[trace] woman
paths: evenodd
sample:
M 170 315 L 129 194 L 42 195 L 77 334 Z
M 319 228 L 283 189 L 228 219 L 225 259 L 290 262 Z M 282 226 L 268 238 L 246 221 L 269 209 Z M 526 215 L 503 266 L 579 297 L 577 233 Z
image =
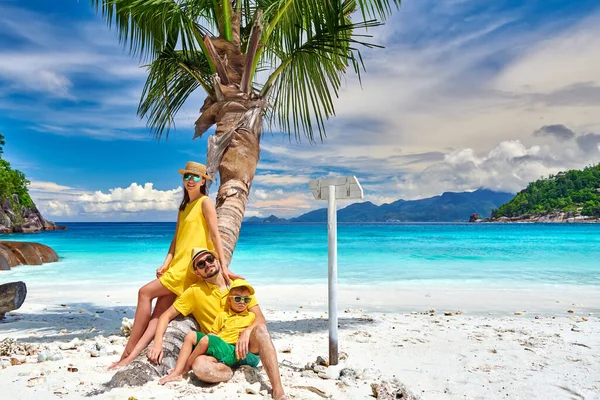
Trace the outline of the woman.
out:
M 138 293 L 138 300 L 134 322 L 128 342 L 120 360 L 112 364 L 108 369 L 113 369 L 127 365 L 135 359 L 147 346 L 153 338 L 160 315 L 174 303 L 174 299 L 198 279 L 190 268 L 192 248 L 198 247 L 216 250 L 226 280 L 241 278 L 230 271 L 226 266 L 224 253 L 218 229 L 216 211 L 212 201 L 207 197 L 206 180 L 211 178 L 206 174 L 206 167 L 202 164 L 194 162 L 187 162 L 185 169 L 178 172 L 183 175 L 184 195 L 179 210 L 175 234 L 170 246 L 168 254 L 162 266 L 157 269 L 156 273 L 157 279 L 143 286 Z M 152 301 L 156 297 L 157 301 L 152 314 Z

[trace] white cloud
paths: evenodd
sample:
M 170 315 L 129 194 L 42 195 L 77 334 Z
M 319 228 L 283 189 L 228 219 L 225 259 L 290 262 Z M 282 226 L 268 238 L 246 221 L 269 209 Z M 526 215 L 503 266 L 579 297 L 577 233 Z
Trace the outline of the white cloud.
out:
M 432 164 L 421 172 L 406 174 L 397 178 L 396 189 L 402 199 L 412 199 L 433 196 L 445 191 L 470 191 L 481 188 L 515 193 L 526 187 L 528 183 L 558 172 L 581 167 L 587 164 L 595 164 L 600 157 L 600 150 L 588 154 L 578 147 L 576 141 L 572 141 L 566 144 L 557 142 L 543 145 L 526 146 L 518 140 L 502 142 L 486 154 L 479 155 L 471 148 L 456 150 L 447 154 L 442 162 Z
M 77 200 L 82 203 L 84 211 L 90 213 L 100 213 L 123 212 L 132 213 L 151 210 L 162 211 L 176 210 L 182 198 L 182 188 L 164 191 L 154 189 L 153 183 L 145 183 L 143 186 L 133 182 L 128 188 L 116 188 L 110 189 L 108 193 L 97 191 L 92 194 L 83 194 Z

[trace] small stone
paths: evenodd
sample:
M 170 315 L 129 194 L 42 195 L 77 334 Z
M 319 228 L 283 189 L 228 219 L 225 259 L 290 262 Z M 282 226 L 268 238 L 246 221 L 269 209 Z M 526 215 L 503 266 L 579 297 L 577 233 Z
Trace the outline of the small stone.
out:
M 322 357 L 320 356 L 318 356 L 316 360 L 316 362 L 318 365 L 327 366 L 329 365 L 329 362 Z
M 292 347 L 289 345 L 282 347 L 280 350 L 281 353 L 291 353 L 292 351 Z
M 570 309 L 566 312 L 570 313 L 574 313 L 575 311 L 571 309 Z
M 37 377 L 29 378 L 27 381 L 27 386 L 30 387 L 31 387 L 46 383 L 46 377 L 42 376 Z
M 74 367 L 68 367 L 67 370 L 69 372 L 78 372 L 78 368 Z
M 348 354 L 344 352 L 340 352 L 338 356 L 339 360 L 344 360 L 348 359 Z
M 584 317 L 582 317 L 583 322 L 584 321 L 588 321 L 588 319 Z
M 74 338 L 74 339 L 67 343 L 63 343 L 59 344 L 59 348 L 62 350 L 70 350 L 75 349 L 80 346 L 81 346 L 82 342 L 77 338 Z
M 305 370 L 301 372 L 301 376 L 305 378 L 309 378 L 313 379 L 317 377 L 317 375 L 314 371 L 310 370 Z
M 245 388 L 246 393 L 258 395 L 260 392 L 261 383 L 260 382 L 256 382 L 250 385 Z
M 453 316 L 453 312 L 449 311 L 450 312 L 444 312 L 444 315 L 447 316 Z
M 536 315 L 535 318 L 536 319 L 540 319 L 540 317 Z
M 516 311 L 515 310 L 514 315 L 522 315 L 525 313 L 521 311 Z
M 322 365 L 315 365 L 313 369 L 314 372 L 319 373 L 323 373 L 325 372 L 327 367 L 326 367 Z

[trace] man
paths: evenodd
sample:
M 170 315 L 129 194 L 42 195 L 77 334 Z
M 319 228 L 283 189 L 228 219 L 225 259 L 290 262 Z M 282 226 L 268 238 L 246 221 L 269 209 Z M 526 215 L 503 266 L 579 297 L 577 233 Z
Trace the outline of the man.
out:
M 201 333 L 208 334 L 217 316 L 223 309 L 229 290 L 221 272 L 221 267 L 215 253 L 207 249 L 200 249 L 194 248 L 192 252 L 192 266 L 195 274 L 202 279 L 198 283 L 191 285 L 159 319 L 154 341 L 148 352 L 148 358 L 155 363 L 161 363 L 163 352 L 163 337 L 169 322 L 180 314 L 186 316 L 191 313 L 199 324 Z M 251 353 L 258 354 L 271 383 L 273 391 L 273 398 L 277 400 L 287 399 L 282 386 L 276 353 L 266 326 L 266 321 L 255 297 L 248 306 L 248 310 L 256 315 L 254 323 L 240 333 L 236 346 L 236 355 L 239 360 L 245 359 Z M 226 382 L 233 377 L 233 371 L 231 367 L 219 362 L 212 356 L 202 355 L 197 357 L 192 366 L 192 371 L 200 380 L 210 383 Z

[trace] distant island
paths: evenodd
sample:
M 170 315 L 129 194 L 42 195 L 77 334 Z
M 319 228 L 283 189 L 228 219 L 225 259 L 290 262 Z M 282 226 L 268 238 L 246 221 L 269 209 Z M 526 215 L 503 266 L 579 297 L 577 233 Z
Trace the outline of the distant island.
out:
M 600 164 L 593 166 L 587 167 L 582 170 L 572 170 L 559 173 L 531 183 L 510 201 L 492 212 L 491 218 L 484 219 L 485 222 L 600 222 Z
M 337 217 L 338 222 L 346 223 L 389 222 L 450 222 L 465 221 L 474 213 L 481 215 L 490 215 L 493 211 L 513 198 L 514 194 L 494 191 L 486 189 L 480 189 L 472 192 L 446 192 L 441 195 L 419 200 L 398 200 L 392 203 L 383 204 L 378 206 L 370 202 L 355 203 L 338 210 Z M 323 223 L 327 221 L 327 208 L 321 208 L 290 219 L 280 218 L 273 215 L 266 218 L 252 217 L 246 219 L 244 223 Z

